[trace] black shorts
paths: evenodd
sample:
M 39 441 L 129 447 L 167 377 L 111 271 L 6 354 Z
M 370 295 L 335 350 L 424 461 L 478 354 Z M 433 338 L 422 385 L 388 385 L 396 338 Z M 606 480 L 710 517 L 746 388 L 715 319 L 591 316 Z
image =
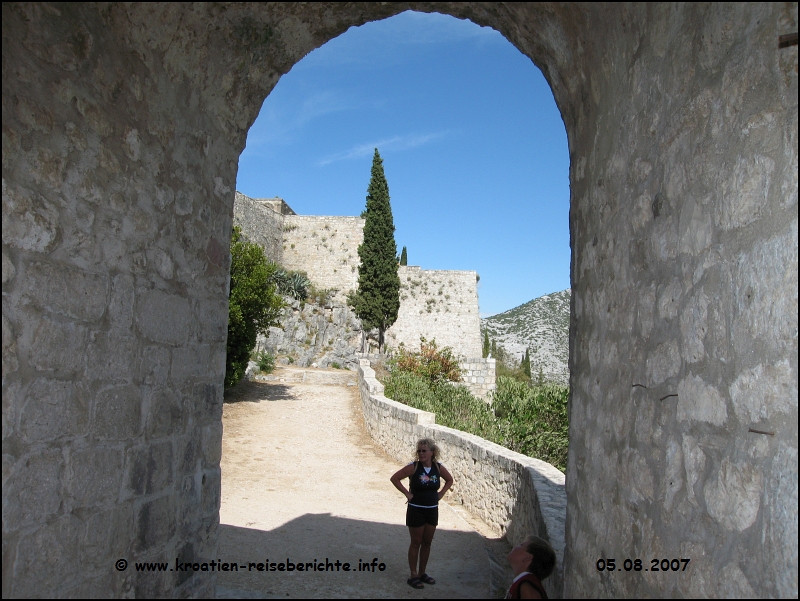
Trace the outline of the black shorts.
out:
M 438 507 L 428 508 L 423 508 L 409 505 L 407 508 L 406 523 L 407 526 L 412 528 L 421 527 L 427 524 L 434 526 L 438 526 Z

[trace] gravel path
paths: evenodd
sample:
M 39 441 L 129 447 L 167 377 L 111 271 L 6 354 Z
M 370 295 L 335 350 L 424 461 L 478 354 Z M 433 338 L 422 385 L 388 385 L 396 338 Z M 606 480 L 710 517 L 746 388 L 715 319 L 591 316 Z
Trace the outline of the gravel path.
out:
M 341 372 L 334 372 L 339 385 L 289 383 L 301 379 L 293 369 L 282 369 L 269 383 L 244 383 L 226 397 L 223 413 L 222 493 L 219 556 L 223 561 L 252 562 L 331 563 L 327 571 L 271 571 L 222 572 L 218 578 L 218 596 L 230 598 L 266 597 L 391 598 L 486 598 L 489 594 L 489 565 L 487 548 L 501 555 L 500 541 L 487 540 L 469 524 L 482 528 L 458 508 L 440 505 L 440 522 L 433 543 L 428 571 L 438 582 L 416 591 L 406 584 L 409 535 L 405 524 L 405 499 L 389 482 L 390 475 L 402 466 L 382 453 L 369 438 L 362 425 L 357 387 L 342 385 Z M 325 381 L 322 370 L 316 370 L 315 382 Z M 371 568 L 373 560 L 385 567 L 383 571 Z M 357 570 L 364 563 L 370 563 L 369 571 Z M 345 561 L 352 571 L 343 571 Z

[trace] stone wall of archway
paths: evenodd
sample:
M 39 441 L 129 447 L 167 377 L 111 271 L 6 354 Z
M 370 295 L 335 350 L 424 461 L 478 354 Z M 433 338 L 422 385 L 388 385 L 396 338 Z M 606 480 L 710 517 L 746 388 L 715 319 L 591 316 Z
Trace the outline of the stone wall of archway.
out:
M 797 30 L 797 4 L 674 5 L 445 3 L 93 4 L 3 4 L 3 596 L 197 596 L 209 593 L 214 577 L 176 572 L 148 573 L 114 569 L 116 559 L 174 562 L 214 557 L 220 489 L 219 468 L 229 235 L 238 156 L 261 104 L 281 75 L 308 52 L 352 26 L 412 9 L 442 12 L 498 29 L 544 71 L 564 118 L 571 154 L 572 396 L 564 593 L 577 596 L 797 595 L 797 47 L 778 49 L 777 35 Z M 692 559 L 686 573 L 597 572 L 598 558 L 633 559 Z

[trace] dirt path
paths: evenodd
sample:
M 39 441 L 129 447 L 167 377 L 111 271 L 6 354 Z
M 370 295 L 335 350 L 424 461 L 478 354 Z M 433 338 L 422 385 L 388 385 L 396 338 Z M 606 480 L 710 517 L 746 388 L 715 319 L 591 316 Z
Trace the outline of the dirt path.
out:
M 365 434 L 355 386 L 283 383 L 278 379 L 268 383 L 244 383 L 226 399 L 223 414 L 222 495 L 219 558 L 244 564 L 261 562 L 330 563 L 328 571 L 276 571 L 242 571 L 219 574 L 219 597 L 450 598 L 486 598 L 489 594 L 489 565 L 486 540 L 454 509 L 443 505 L 427 571 L 438 583 L 417 591 L 406 585 L 409 535 L 405 524 L 405 500 L 388 479 L 401 465 L 385 456 Z M 296 379 L 297 372 L 283 370 L 284 383 Z M 371 567 L 373 561 L 386 567 L 382 572 Z M 357 570 L 362 563 L 370 563 L 369 571 Z M 352 571 L 343 571 L 345 561 Z

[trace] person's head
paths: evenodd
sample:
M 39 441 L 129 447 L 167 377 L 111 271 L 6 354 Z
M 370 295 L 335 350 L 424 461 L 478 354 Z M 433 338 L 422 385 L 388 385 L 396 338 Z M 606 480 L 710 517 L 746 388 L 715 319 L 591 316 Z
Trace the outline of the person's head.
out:
M 541 581 L 551 575 L 555 567 L 556 559 L 555 552 L 549 543 L 540 537 L 534 536 L 530 536 L 512 549 L 508 556 L 509 561 L 512 565 L 512 568 L 519 565 L 519 571 L 515 570 L 515 574 L 524 571 L 532 573 Z
M 419 440 L 418 441 L 416 447 L 416 455 L 417 459 L 424 462 L 429 459 L 434 463 L 438 463 L 440 460 L 440 449 L 432 439 L 428 438 L 424 438 Z

